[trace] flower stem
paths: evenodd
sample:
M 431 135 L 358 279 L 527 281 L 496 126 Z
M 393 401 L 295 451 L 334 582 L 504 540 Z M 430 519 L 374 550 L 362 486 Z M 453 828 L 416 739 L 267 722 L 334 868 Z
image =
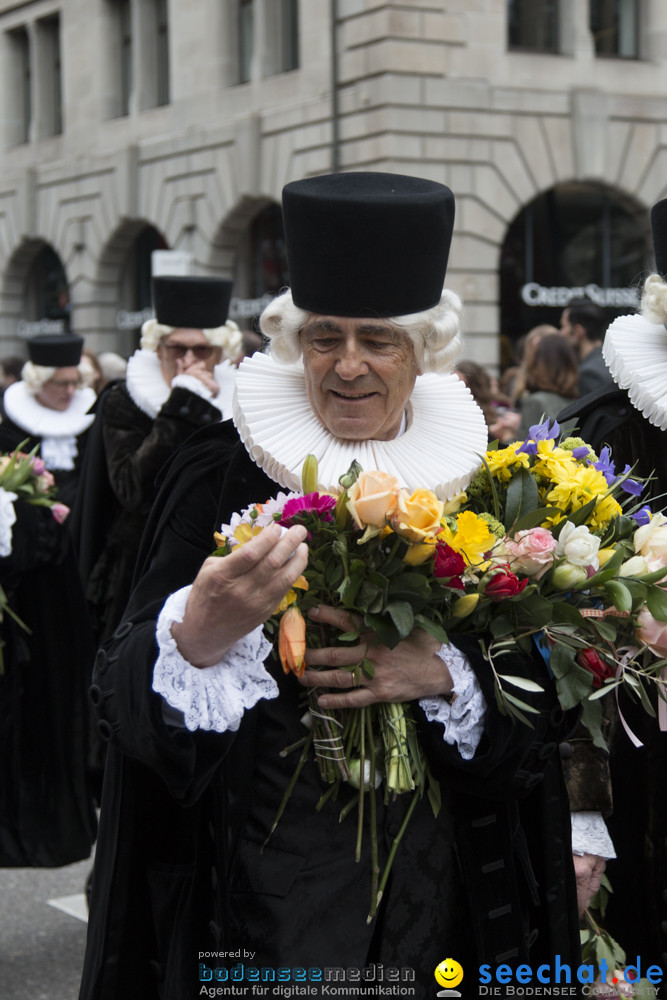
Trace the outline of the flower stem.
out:
M 410 803 L 400 827 L 393 841 L 382 875 L 377 895 L 372 902 L 370 911 L 366 923 L 370 923 L 375 916 L 381 901 L 396 854 L 398 847 L 408 825 L 420 796 L 420 790 L 416 789 L 413 794 Z

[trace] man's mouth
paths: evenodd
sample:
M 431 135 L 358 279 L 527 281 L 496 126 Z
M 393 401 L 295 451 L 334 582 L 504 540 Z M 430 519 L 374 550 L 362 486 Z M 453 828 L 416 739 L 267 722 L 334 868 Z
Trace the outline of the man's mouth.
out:
M 356 393 L 345 393 L 338 390 L 332 390 L 332 393 L 336 396 L 344 400 L 349 400 L 351 401 L 367 399 L 374 395 L 374 392 Z

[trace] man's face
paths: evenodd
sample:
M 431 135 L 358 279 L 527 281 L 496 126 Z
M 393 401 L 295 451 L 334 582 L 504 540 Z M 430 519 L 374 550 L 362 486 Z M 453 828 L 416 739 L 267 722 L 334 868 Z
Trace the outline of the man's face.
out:
M 408 336 L 385 320 L 311 316 L 301 332 L 301 340 L 307 392 L 310 403 L 319 421 L 337 438 L 352 440 L 388 440 L 396 436 L 418 372 L 412 343 Z
M 580 342 L 584 338 L 585 334 L 583 327 L 579 324 L 573 324 L 570 320 L 569 309 L 567 308 L 562 311 L 560 322 L 560 332 L 570 343 L 574 349 L 578 352 Z
M 81 385 L 80 374 L 78 368 L 74 366 L 58 368 L 50 380 L 45 382 L 36 395 L 37 401 L 47 408 L 62 411 L 68 410 L 77 388 Z
M 169 386 L 177 374 L 190 373 L 194 374 L 198 370 L 205 370 L 212 373 L 221 356 L 221 348 L 210 345 L 201 329 L 176 328 L 167 336 L 162 338 L 157 348 L 157 354 L 163 377 Z

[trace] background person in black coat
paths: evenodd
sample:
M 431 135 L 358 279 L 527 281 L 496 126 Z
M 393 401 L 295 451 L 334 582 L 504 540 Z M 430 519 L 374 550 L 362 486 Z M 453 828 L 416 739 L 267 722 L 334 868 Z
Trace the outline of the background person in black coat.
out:
M 6 615 L 0 626 L 4 649 L 4 671 L 0 676 L 0 867 L 48 867 L 64 865 L 88 857 L 95 838 L 96 820 L 87 765 L 89 705 L 87 695 L 95 648 L 67 523 L 58 523 L 49 509 L 18 500 L 15 504 L 16 522 L 13 526 L 11 552 L 0 561 L 0 580 L 12 608 L 30 629 L 29 634 Z M 59 488 L 58 499 L 71 505 L 76 487 L 80 439 L 94 418 L 85 414 L 94 394 L 80 386 L 79 364 L 83 342 L 80 337 L 65 335 L 36 338 L 28 342 L 30 364 L 26 366 L 24 380 L 7 389 L 8 416 L 0 424 L 0 452 L 10 452 L 27 438 L 26 451 L 38 444 Z

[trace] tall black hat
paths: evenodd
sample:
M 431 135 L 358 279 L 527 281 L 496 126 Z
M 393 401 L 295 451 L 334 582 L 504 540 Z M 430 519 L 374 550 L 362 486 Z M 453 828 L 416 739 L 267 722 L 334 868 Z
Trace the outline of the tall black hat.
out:
M 454 223 L 454 196 L 447 186 L 425 179 L 378 172 L 350 172 L 316 177 L 289 183 L 283 190 L 283 216 L 291 290 L 294 303 L 302 309 L 319 314 L 358 317 L 395 317 L 422 311 L 438 304 L 442 293 Z
M 84 341 L 82 337 L 72 334 L 45 335 L 37 335 L 27 341 L 29 359 L 35 365 L 58 368 L 65 367 L 76 367 L 80 363 Z
M 198 329 L 213 329 L 224 325 L 227 320 L 233 284 L 231 280 L 214 277 L 170 276 L 157 276 L 152 278 L 152 295 L 156 318 L 159 323 L 167 326 Z
M 650 214 L 653 244 L 656 268 L 656 272 L 667 280 L 667 199 L 663 199 L 655 204 L 652 208 Z

